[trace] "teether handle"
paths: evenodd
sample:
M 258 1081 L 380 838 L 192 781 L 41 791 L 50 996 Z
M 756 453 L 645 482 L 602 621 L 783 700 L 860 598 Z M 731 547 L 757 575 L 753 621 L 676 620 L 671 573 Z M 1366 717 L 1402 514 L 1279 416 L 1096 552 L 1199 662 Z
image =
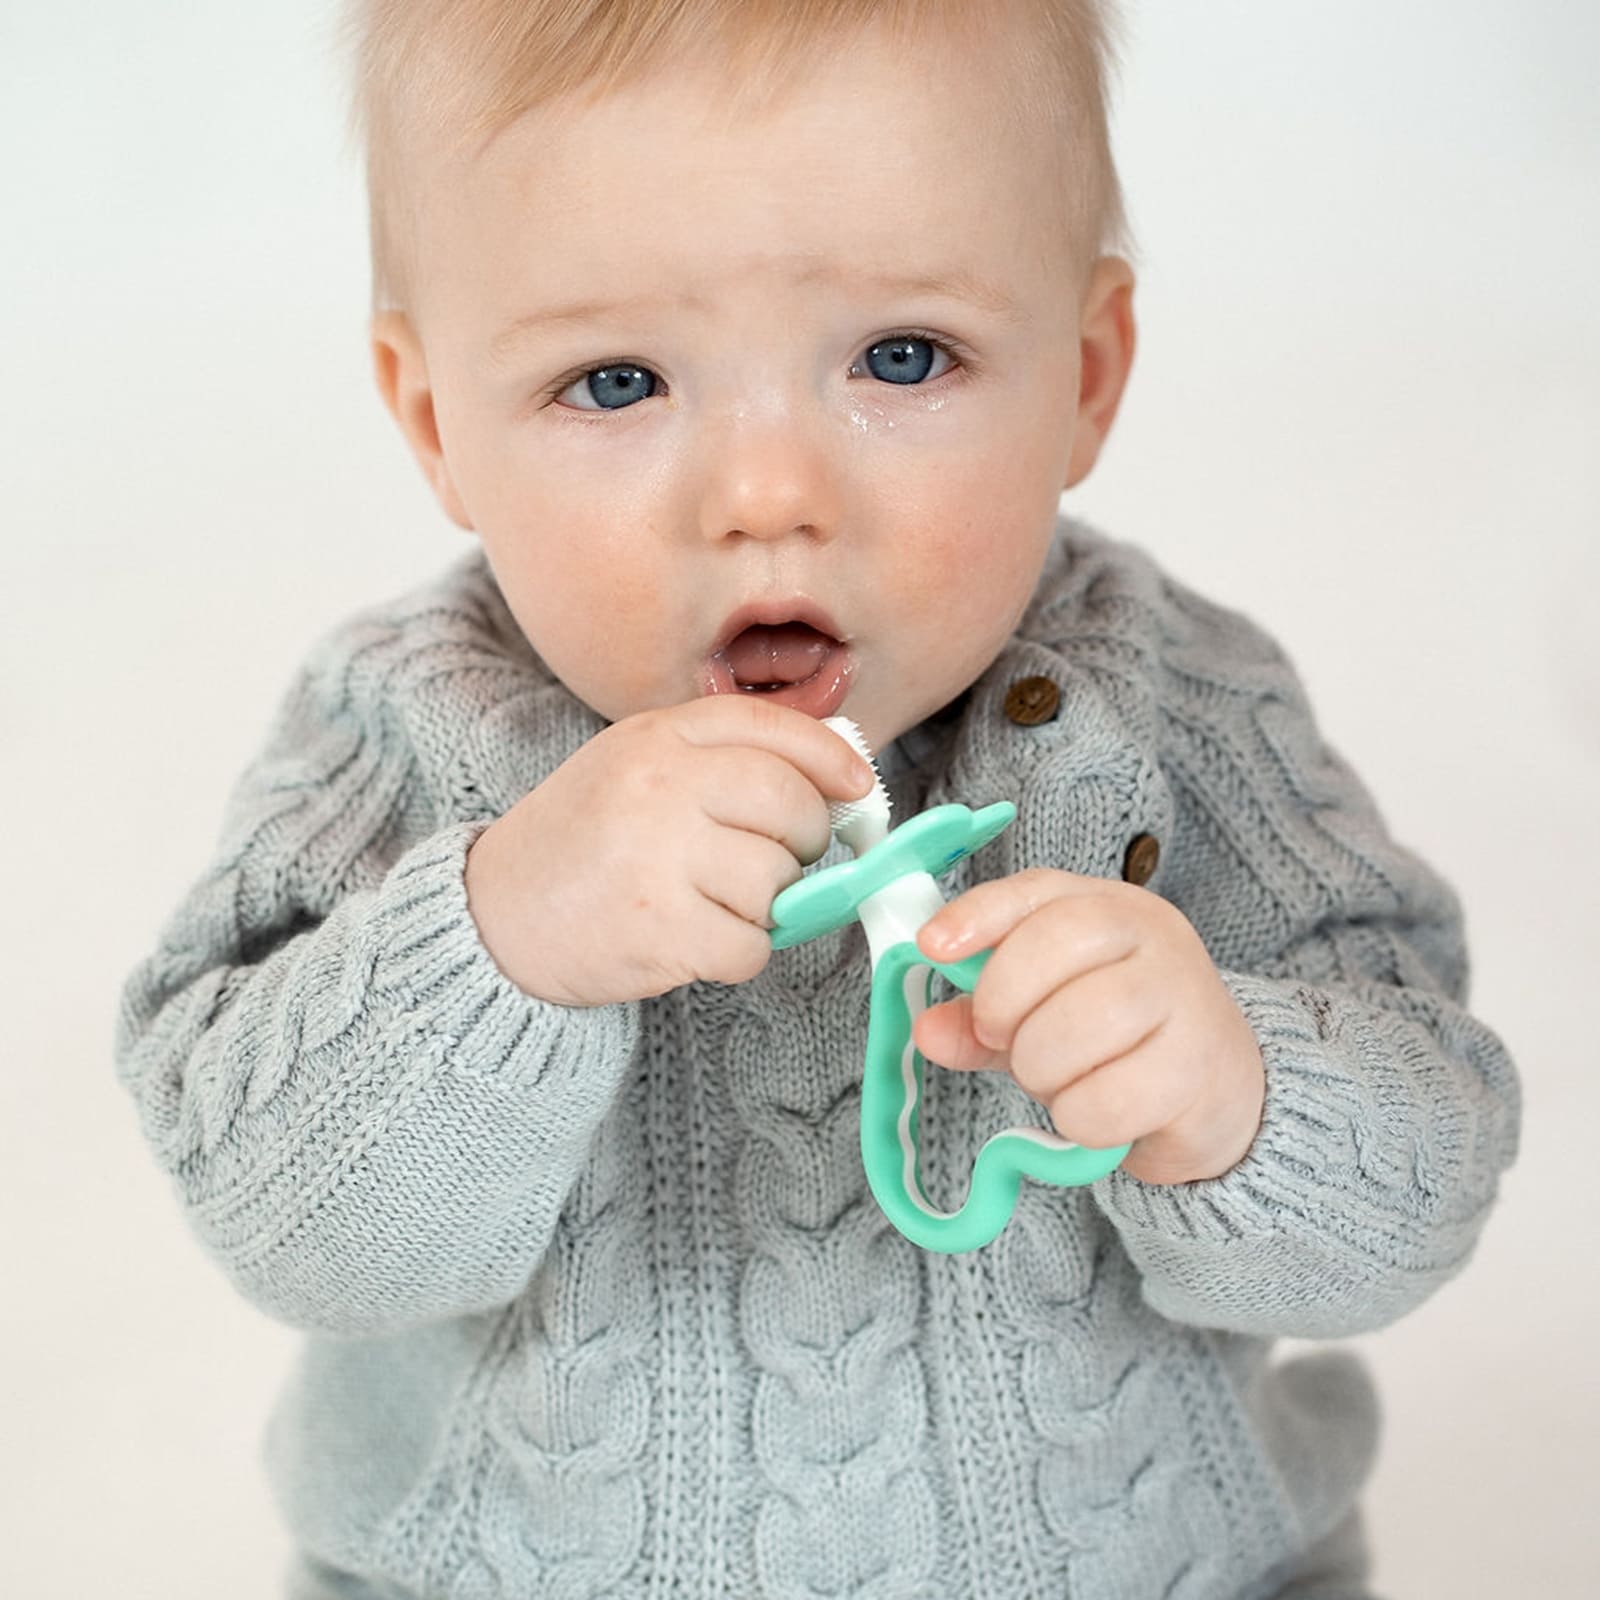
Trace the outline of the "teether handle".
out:
M 928 1007 L 934 970 L 963 992 L 971 992 L 993 951 L 983 950 L 952 964 L 930 961 L 908 940 L 886 950 L 874 966 L 862 1103 L 861 1138 L 863 1161 L 874 1197 L 897 1230 L 922 1247 L 947 1254 L 976 1248 L 996 1238 L 1011 1218 L 1024 1176 L 1056 1186 L 1082 1185 L 1111 1172 L 1128 1152 L 1128 1144 L 1098 1151 L 1073 1143 L 1045 1129 L 1021 1127 L 998 1132 L 983 1145 L 974 1162 L 966 1201 L 953 1214 L 937 1210 L 923 1191 L 920 1170 L 919 1112 L 925 1060 L 910 1039 L 915 1016 Z

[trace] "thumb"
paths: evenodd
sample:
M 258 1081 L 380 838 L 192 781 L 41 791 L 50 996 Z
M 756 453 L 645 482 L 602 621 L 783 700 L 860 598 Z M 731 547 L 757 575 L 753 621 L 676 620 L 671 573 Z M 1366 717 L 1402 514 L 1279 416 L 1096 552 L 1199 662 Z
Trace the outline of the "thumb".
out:
M 929 1007 L 915 1019 L 912 1031 L 913 1043 L 926 1059 L 948 1069 L 960 1071 L 1005 1069 L 1009 1058 L 1005 1052 L 990 1050 L 977 1039 L 972 1027 L 972 1001 L 970 995 L 962 994 L 947 1002 Z

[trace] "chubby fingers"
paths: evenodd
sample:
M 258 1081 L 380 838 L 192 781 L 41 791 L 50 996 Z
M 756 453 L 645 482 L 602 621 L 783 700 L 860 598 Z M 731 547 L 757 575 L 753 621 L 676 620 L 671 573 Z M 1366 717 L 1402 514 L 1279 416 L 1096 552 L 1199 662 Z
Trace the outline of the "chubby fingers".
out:
M 951 1000 L 932 1006 L 915 1017 L 912 1030 L 912 1041 L 925 1058 L 949 1069 L 961 1071 L 1004 1070 L 1008 1067 L 1008 1053 L 989 1049 L 980 1043 L 974 1034 L 971 1021 L 972 1001 L 970 995 L 960 994 Z
M 947 1044 L 955 1044 L 958 1019 L 974 1044 L 994 1058 L 1006 1054 L 1022 1021 L 1054 991 L 1075 978 L 1135 953 L 1140 941 L 1143 908 L 1136 897 L 1157 898 L 1131 885 L 1045 868 L 1037 868 L 978 885 L 941 909 L 918 931 L 917 944 L 924 957 L 949 964 L 991 947 L 993 952 L 972 994 L 925 1015 L 951 1014 L 929 1024 Z M 963 1050 L 969 1066 L 999 1065 L 999 1060 L 978 1061 L 969 1045 Z

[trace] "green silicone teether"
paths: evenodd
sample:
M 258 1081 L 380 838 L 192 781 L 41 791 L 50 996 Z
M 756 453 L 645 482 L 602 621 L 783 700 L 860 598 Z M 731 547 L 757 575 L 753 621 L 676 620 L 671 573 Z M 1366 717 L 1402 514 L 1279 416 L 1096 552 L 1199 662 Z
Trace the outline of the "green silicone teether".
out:
M 870 1188 L 887 1218 L 902 1234 L 925 1249 L 948 1253 L 972 1250 L 996 1238 L 1012 1215 L 1024 1176 L 1057 1186 L 1085 1185 L 1118 1166 L 1129 1145 L 1095 1151 L 1039 1128 L 1010 1128 L 987 1139 L 975 1159 L 966 1201 L 953 1214 L 936 1209 L 924 1192 L 920 1174 L 919 1116 L 925 1061 L 912 1041 L 912 1022 L 931 1002 L 935 971 L 965 992 L 971 992 L 993 951 L 984 950 L 953 964 L 931 961 L 916 948 L 915 933 L 945 902 L 934 879 L 999 834 L 1015 817 L 1015 806 L 1001 801 L 975 813 L 959 803 L 937 806 L 910 819 L 853 860 L 804 877 L 777 895 L 771 909 L 773 947 L 784 948 L 835 930 L 858 916 L 868 931 L 873 963 L 862 1100 L 861 1149 Z

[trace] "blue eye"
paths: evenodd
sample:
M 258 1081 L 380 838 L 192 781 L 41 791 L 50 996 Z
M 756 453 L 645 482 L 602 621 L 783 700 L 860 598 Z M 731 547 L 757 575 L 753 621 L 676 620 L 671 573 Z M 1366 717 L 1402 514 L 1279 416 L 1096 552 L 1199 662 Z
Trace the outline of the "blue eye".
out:
M 873 376 L 883 381 L 900 385 L 919 384 L 927 377 L 936 355 L 943 347 L 926 336 L 906 334 L 876 343 L 866 351 L 866 362 Z
M 617 360 L 567 376 L 545 394 L 557 401 L 581 395 L 595 403 L 585 404 L 573 399 L 566 408 L 582 411 L 613 411 L 629 408 L 638 401 L 656 395 L 659 380 L 651 370 L 633 361 Z M 864 364 L 874 379 L 899 386 L 914 386 L 925 382 L 939 355 L 954 365 L 954 347 L 943 340 L 922 332 L 905 332 L 874 343 L 865 351 Z M 851 363 L 851 376 L 860 373 L 863 362 Z
M 591 369 L 566 386 L 560 393 L 564 394 L 573 389 L 580 389 L 597 402 L 596 407 L 576 406 L 580 410 L 596 409 L 607 410 L 623 409 L 640 399 L 653 395 L 656 387 L 655 376 L 642 366 L 631 364 L 618 364 Z

